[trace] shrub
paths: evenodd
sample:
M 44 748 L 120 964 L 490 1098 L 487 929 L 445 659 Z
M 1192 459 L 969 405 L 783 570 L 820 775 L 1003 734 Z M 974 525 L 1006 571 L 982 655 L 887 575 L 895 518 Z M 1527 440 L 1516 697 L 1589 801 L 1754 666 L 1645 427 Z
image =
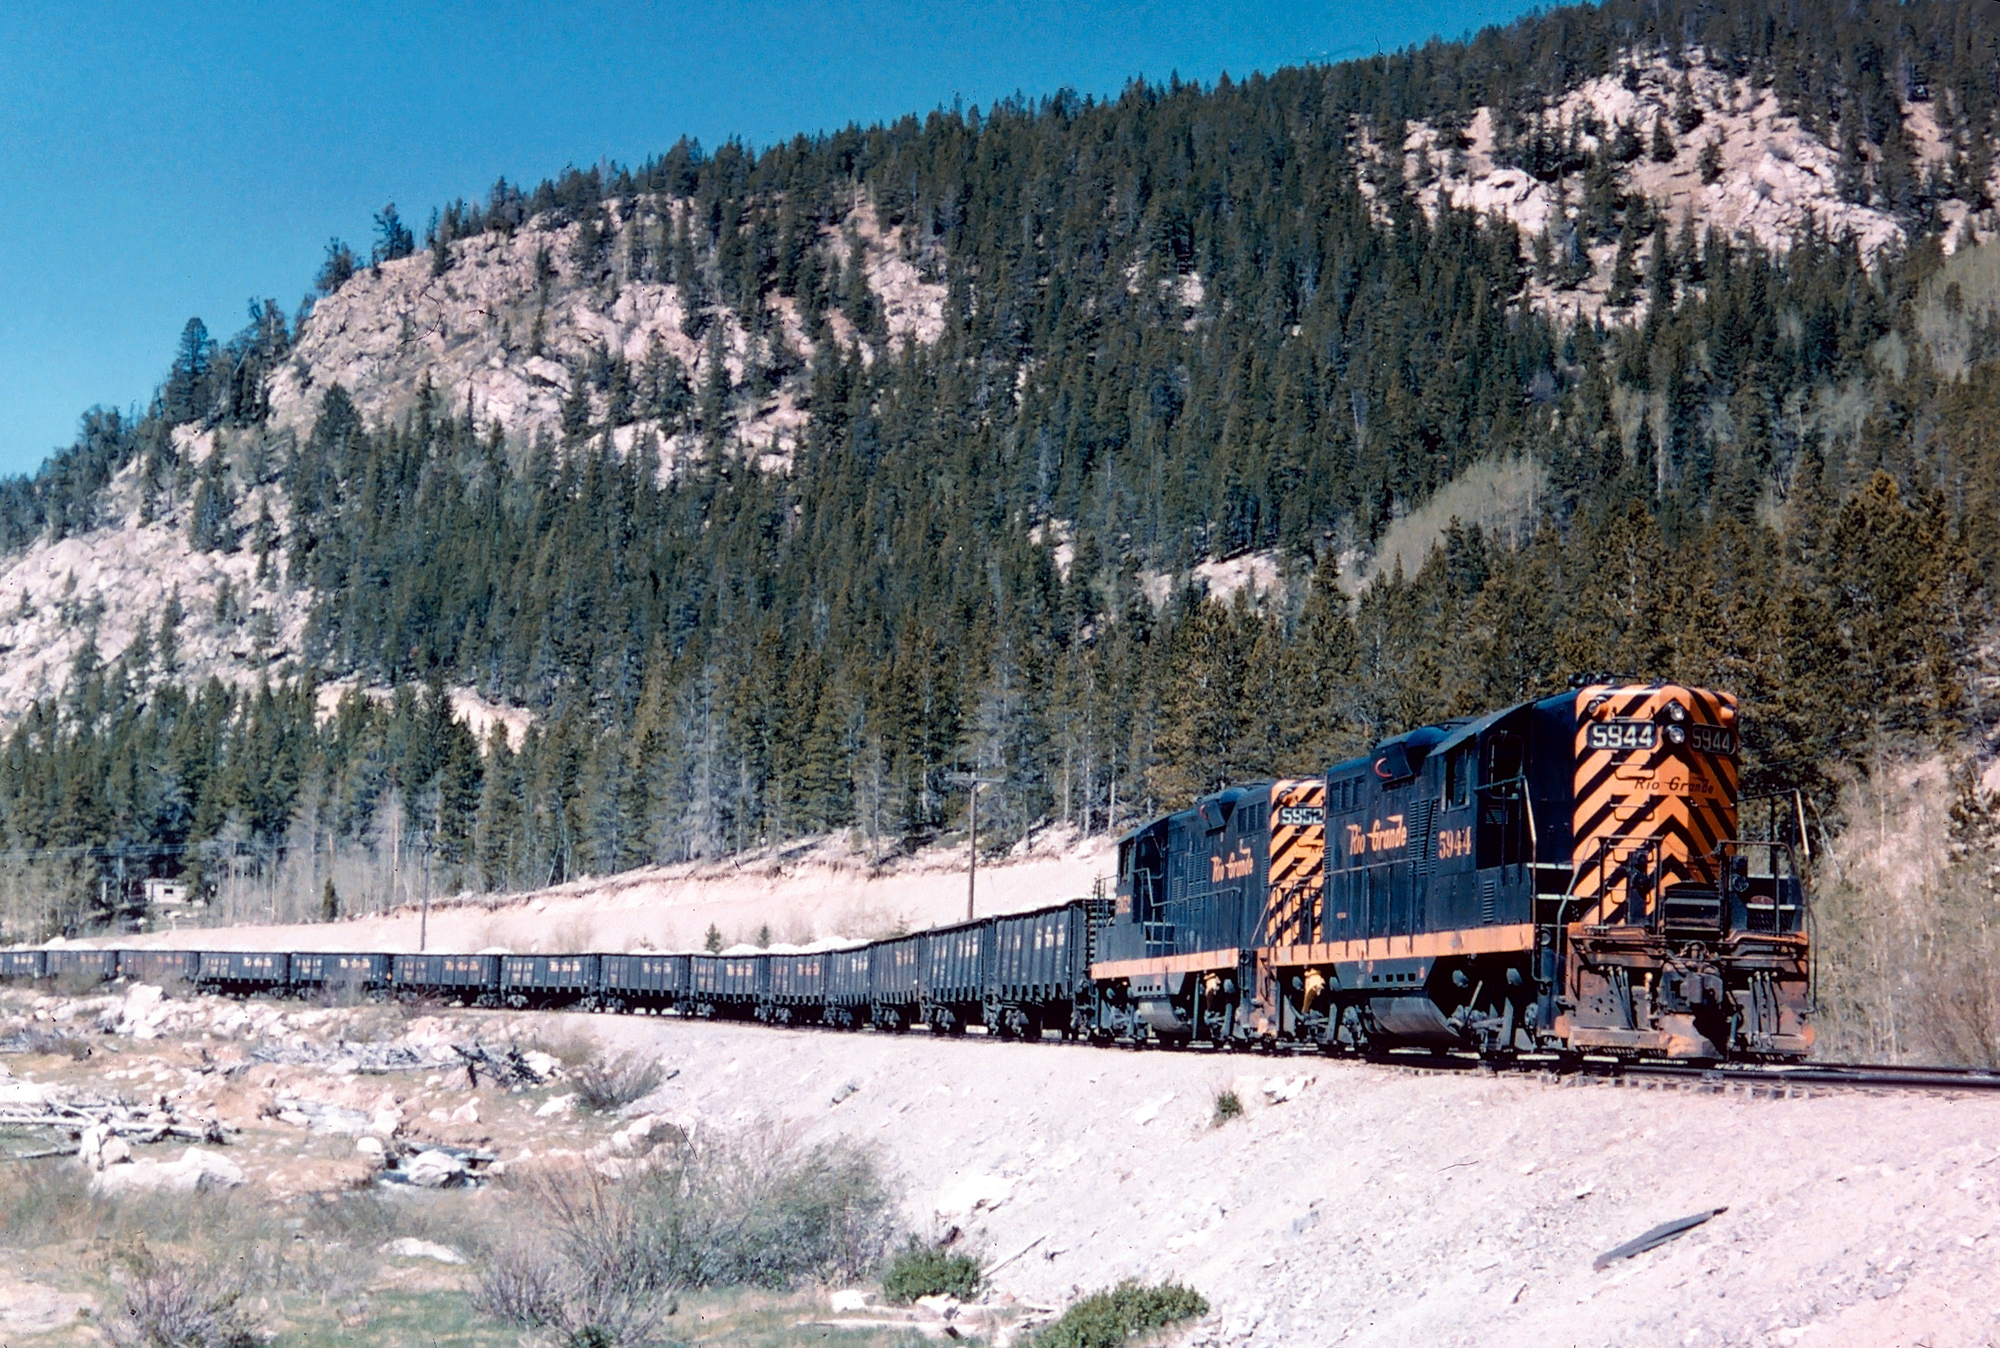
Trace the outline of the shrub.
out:
M 1223 1089 L 1215 1093 L 1211 1123 L 1213 1127 L 1220 1127 L 1232 1120 L 1240 1117 L 1246 1112 L 1239 1096 L 1234 1089 Z
M 1105 1292 L 1097 1293 L 1072 1305 L 1062 1317 L 1033 1337 L 1033 1348 L 1116 1348 L 1137 1336 L 1206 1314 L 1209 1308 L 1205 1299 L 1192 1289 L 1174 1282 L 1148 1286 L 1128 1280 Z
M 726 1286 L 785 1289 L 807 1280 L 849 1280 L 876 1266 L 887 1246 L 891 1216 L 890 1196 L 872 1156 L 845 1143 L 800 1146 L 765 1131 L 729 1138 L 681 1139 L 621 1183 L 582 1167 L 542 1173 L 523 1182 L 534 1227 L 482 1266 L 474 1302 L 483 1313 L 522 1327 L 552 1332 L 564 1344 L 616 1348 L 650 1342 L 679 1290 Z
M 260 1342 L 252 1322 L 239 1305 L 244 1289 L 241 1284 L 207 1272 L 197 1265 L 157 1260 L 141 1249 L 134 1259 L 134 1271 L 126 1285 L 124 1314 L 106 1317 L 103 1329 L 120 1348 L 252 1348 Z
M 51 990 L 55 995 L 71 998 L 78 998 L 93 995 L 103 990 L 104 980 L 99 972 L 89 969 L 70 969 L 49 979 Z
M 663 1073 L 658 1061 L 635 1054 L 606 1059 L 594 1059 L 571 1069 L 568 1079 L 583 1106 L 596 1112 L 609 1112 L 642 1098 L 662 1083 Z
M 908 1304 L 924 1296 L 950 1295 L 962 1301 L 970 1300 L 977 1292 L 983 1277 L 978 1260 L 969 1254 L 949 1252 L 940 1245 L 921 1241 L 913 1237 L 890 1260 L 882 1280 L 883 1294 L 894 1304 Z
M 20 1039 L 23 1053 L 34 1055 L 64 1056 L 76 1061 L 83 1061 L 92 1055 L 92 1046 L 82 1037 L 62 1031 L 47 1030 L 31 1025 L 22 1032 Z

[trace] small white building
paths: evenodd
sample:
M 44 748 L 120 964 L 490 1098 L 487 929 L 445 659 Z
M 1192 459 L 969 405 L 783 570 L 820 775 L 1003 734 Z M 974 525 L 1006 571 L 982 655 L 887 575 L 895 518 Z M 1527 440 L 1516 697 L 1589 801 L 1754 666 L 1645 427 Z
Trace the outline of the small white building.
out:
M 184 881 L 159 878 L 149 878 L 144 881 L 144 893 L 147 906 L 169 907 L 186 906 L 189 902 L 187 885 Z

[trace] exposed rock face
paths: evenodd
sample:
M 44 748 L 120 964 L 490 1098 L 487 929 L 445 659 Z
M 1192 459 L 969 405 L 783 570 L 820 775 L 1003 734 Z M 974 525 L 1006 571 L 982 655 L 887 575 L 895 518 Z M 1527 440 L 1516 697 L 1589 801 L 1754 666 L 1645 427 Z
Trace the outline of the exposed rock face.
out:
M 1663 57 L 1633 61 L 1628 73 L 1595 78 L 1549 100 L 1531 132 L 1591 153 L 1628 127 L 1641 150 L 1617 175 L 1623 191 L 1645 197 L 1673 231 L 1691 218 L 1698 233 L 1711 229 L 1783 252 L 1808 228 L 1834 240 L 1849 236 L 1867 259 L 1908 242 L 1906 231 L 1890 210 L 1842 195 L 1839 150 L 1783 112 L 1775 90 L 1723 72 L 1696 48 L 1678 70 Z M 1403 181 L 1429 212 L 1443 203 L 1513 222 L 1527 239 L 1573 229 L 1587 191 L 1581 168 L 1544 181 L 1504 160 L 1494 109 L 1481 107 L 1454 138 L 1426 122 L 1410 122 L 1403 148 Z M 1592 275 L 1573 287 L 1558 290 L 1538 281 L 1534 301 L 1549 310 L 1581 318 L 1643 319 L 1643 296 L 1629 309 L 1604 313 L 1616 243 L 1594 242 L 1587 245 Z M 1903 110 L 1905 135 L 1919 156 L 1919 170 L 1945 165 L 1958 147 L 1941 132 L 1933 104 L 1911 101 Z M 1941 207 L 1946 252 L 2000 233 L 2000 219 L 1964 201 L 1948 200 Z M 1359 162 L 1379 169 L 1385 151 L 1365 130 L 1357 138 Z M 1664 161 L 1651 154 L 1654 126 L 1664 121 L 1675 153 Z M 1880 147 L 1863 142 L 1863 160 L 1879 157 Z M 1364 179 L 1362 191 L 1380 201 L 1380 187 Z M 1676 114 L 1693 123 L 1682 131 Z
M 54 695 L 66 686 L 86 646 L 101 663 L 117 659 L 142 635 L 153 649 L 160 672 L 197 684 L 212 674 L 238 686 L 252 686 L 300 655 L 311 592 L 282 583 L 277 555 L 261 571 L 258 554 L 246 547 L 232 552 L 197 550 L 190 541 L 184 503 L 165 502 L 150 520 L 142 505 L 136 462 L 114 479 L 101 502 L 102 527 L 51 543 L 39 543 L 0 561 L 0 707 L 0 726 L 10 722 L 37 698 Z M 273 483 L 248 490 L 235 513 L 246 534 L 266 511 L 281 522 L 285 503 Z M 160 620 L 176 599 L 183 614 L 173 633 L 172 670 L 158 651 Z M 185 453 L 199 460 L 214 450 L 215 434 L 178 436 Z
M 682 283 L 649 279 L 637 256 L 690 208 L 685 201 L 645 198 L 628 210 L 607 202 L 615 240 L 603 265 L 580 266 L 573 256 L 580 226 L 538 218 L 510 236 L 488 232 L 450 244 L 451 266 L 437 274 L 429 252 L 361 271 L 315 309 L 295 348 L 295 359 L 277 373 L 269 393 L 274 427 L 307 433 L 326 389 L 338 382 L 371 424 L 400 417 L 426 381 L 484 424 L 497 422 L 516 442 L 561 433 L 562 410 L 581 369 L 600 353 L 619 356 L 636 369 L 671 358 L 700 389 L 717 358 L 739 382 L 752 356 L 778 342 L 808 362 L 815 349 L 793 302 L 780 296 L 770 301 L 771 330 L 762 336 L 746 331 L 740 315 L 723 305 L 705 305 Z M 844 263 L 857 247 L 891 341 L 933 342 L 942 333 L 945 286 L 925 279 L 905 253 L 901 230 L 883 231 L 873 206 L 863 199 L 838 230 L 825 230 L 819 247 L 831 259 Z M 760 454 L 788 457 L 806 420 L 794 391 L 782 387 L 732 430 L 737 445 Z M 692 447 L 693 439 L 643 414 L 614 433 L 622 451 L 648 433 L 661 436 L 669 463 Z M 834 340 L 852 345 L 852 329 L 836 314 L 831 319 Z

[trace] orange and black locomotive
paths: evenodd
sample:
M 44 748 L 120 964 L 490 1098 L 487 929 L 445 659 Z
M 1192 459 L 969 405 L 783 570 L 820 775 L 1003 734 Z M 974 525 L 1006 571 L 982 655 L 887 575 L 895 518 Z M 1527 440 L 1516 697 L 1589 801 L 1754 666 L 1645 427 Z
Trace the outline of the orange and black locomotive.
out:
M 1411 1047 L 1513 1054 L 1548 1051 L 1689 1059 L 1800 1057 L 1812 1046 L 1805 887 L 1782 829 L 1747 838 L 1740 822 L 1738 707 L 1730 695 L 1684 686 L 1584 680 L 1564 694 L 1404 733 L 1317 779 L 1231 788 L 1121 838 L 1116 903 L 1096 942 L 1091 1030 L 1101 1036 L 1226 1043 L 1312 1040 L 1333 1051 Z

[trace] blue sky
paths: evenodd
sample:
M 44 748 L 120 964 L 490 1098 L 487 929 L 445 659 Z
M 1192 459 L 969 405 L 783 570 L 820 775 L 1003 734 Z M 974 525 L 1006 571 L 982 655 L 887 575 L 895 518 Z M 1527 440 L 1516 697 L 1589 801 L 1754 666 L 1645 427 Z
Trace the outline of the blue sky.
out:
M 294 310 L 333 235 L 366 249 L 372 213 L 391 200 L 418 230 L 436 204 L 483 194 L 498 175 L 531 185 L 569 163 L 638 162 L 689 133 L 711 146 L 733 135 L 758 146 L 795 134 L 1024 92 L 1114 93 L 1131 75 L 1199 79 L 1374 53 L 1512 18 L 1531 6 L 1500 0 L 1463 4 L 1126 3 L 721 5 L 454 3 L 108 4 L 15 0 L 0 11 L 0 473 L 26 472 L 73 436 L 79 414 L 94 403 L 126 408 L 149 400 L 188 316 L 200 315 L 219 339 L 242 327 L 251 297 L 272 297 Z

